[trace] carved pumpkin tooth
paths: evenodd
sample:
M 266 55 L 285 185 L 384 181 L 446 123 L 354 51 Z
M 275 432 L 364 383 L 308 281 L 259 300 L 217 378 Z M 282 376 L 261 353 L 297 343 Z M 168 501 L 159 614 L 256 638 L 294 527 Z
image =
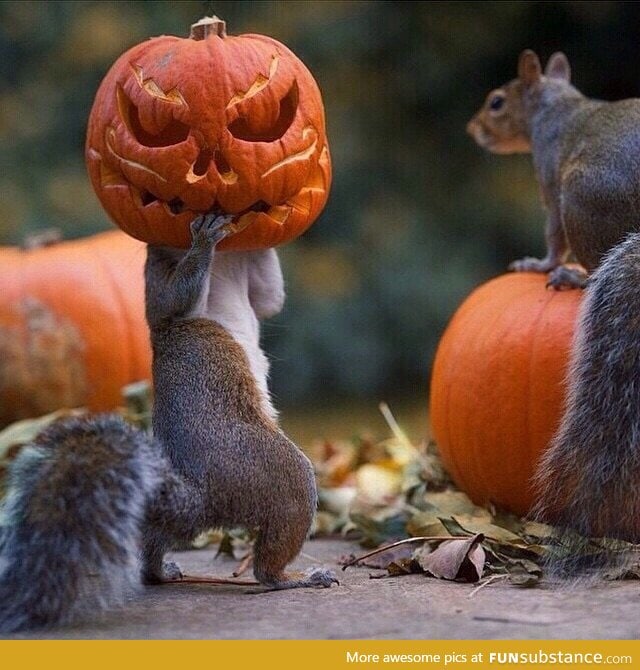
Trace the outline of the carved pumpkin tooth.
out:
M 121 172 L 114 170 L 101 161 L 100 166 L 100 182 L 102 186 L 106 188 L 109 187 L 126 185 L 123 174 Z
M 266 213 L 271 219 L 280 225 L 284 225 L 290 215 L 292 210 L 291 206 L 285 205 L 271 207 Z
M 235 234 L 242 231 L 247 228 L 254 223 L 259 214 L 258 212 L 250 211 L 244 214 L 230 224 L 228 224 L 228 228 Z

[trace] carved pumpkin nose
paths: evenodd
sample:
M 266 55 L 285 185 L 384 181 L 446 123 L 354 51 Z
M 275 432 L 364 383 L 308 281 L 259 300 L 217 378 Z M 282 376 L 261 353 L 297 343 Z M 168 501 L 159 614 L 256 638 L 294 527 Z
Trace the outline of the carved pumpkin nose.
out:
M 223 240 L 221 249 L 253 249 L 277 245 L 299 236 L 316 219 L 326 202 L 332 176 L 321 95 L 312 76 L 298 58 L 277 40 L 257 35 L 227 36 L 225 22 L 213 16 L 193 24 L 189 38 L 158 37 L 131 48 L 116 61 L 101 84 L 90 115 L 86 149 L 87 164 L 94 189 L 111 218 L 126 232 L 149 243 L 186 247 L 190 244 L 189 222 L 200 213 L 214 210 L 237 215 L 232 227 L 236 233 Z

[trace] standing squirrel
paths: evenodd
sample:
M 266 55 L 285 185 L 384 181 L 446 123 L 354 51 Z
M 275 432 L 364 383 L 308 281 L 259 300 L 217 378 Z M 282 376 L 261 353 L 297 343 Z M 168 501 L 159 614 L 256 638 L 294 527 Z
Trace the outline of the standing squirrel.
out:
M 588 547 L 573 531 L 587 537 L 605 537 L 640 542 L 640 233 L 640 191 L 640 99 L 606 102 L 587 99 L 570 84 L 570 66 L 562 52 L 551 56 L 543 76 L 538 57 L 529 50 L 520 55 L 517 79 L 490 93 L 482 109 L 470 122 L 467 129 L 480 145 L 496 153 L 531 152 L 547 213 L 547 255 L 542 259 L 526 258 L 511 264 L 515 271 L 550 272 L 549 283 L 553 288 L 586 287 L 569 368 L 567 405 L 561 425 L 541 460 L 536 474 L 537 502 L 531 513 L 537 518 L 556 523 L 576 550 Z M 571 250 L 589 275 L 563 265 Z M 581 563 L 575 556 L 567 562 L 571 572 Z M 614 542 L 610 554 L 600 567 L 613 560 Z
M 640 112 L 640 99 L 605 102 L 584 97 L 570 82 L 571 72 L 567 57 L 559 51 L 550 57 L 543 76 L 539 59 L 534 52 L 527 50 L 520 55 L 517 78 L 489 93 L 483 106 L 468 124 L 467 130 L 481 147 L 498 154 L 531 153 L 544 204 L 547 210 L 546 235 L 547 254 L 543 259 L 527 258 L 513 262 L 509 268 L 516 271 L 549 272 L 549 284 L 555 288 L 585 287 L 587 276 L 582 271 L 564 266 L 571 252 L 589 274 L 600 265 L 604 255 L 630 232 L 640 230 Z
M 191 225 L 192 245 L 188 252 L 149 245 L 145 270 L 147 319 L 151 333 L 154 389 L 153 440 L 113 415 L 63 420 L 52 425 L 21 451 L 12 468 L 0 536 L 0 632 L 64 624 L 120 601 L 130 585 L 159 583 L 181 577 L 179 567 L 163 560 L 166 552 L 210 528 L 240 526 L 259 530 L 254 551 L 254 574 L 260 583 L 275 589 L 330 586 L 337 581 L 332 572 L 321 568 L 304 575 L 288 575 L 283 571 L 303 547 L 318 502 L 313 469 L 308 459 L 279 429 L 267 387 L 268 362 L 259 344 L 259 320 L 280 312 L 284 299 L 283 280 L 276 251 L 214 253 L 216 244 L 227 235 L 231 217 L 208 215 L 195 219 Z

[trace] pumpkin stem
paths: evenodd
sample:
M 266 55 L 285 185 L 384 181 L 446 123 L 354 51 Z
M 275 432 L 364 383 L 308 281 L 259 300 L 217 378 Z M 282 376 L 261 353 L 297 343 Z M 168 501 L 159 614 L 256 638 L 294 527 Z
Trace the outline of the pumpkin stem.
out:
M 223 38 L 227 37 L 226 28 L 226 22 L 215 15 L 211 17 L 204 17 L 191 26 L 190 34 L 190 38 L 196 40 L 205 40 L 209 35 L 213 34 Z

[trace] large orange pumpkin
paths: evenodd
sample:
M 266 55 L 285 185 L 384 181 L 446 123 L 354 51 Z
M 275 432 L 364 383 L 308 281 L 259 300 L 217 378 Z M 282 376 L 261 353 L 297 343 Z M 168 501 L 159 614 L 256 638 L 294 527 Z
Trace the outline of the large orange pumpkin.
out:
M 247 250 L 274 246 L 297 237 L 313 223 L 325 204 L 332 178 L 322 99 L 317 84 L 304 64 L 286 47 L 272 38 L 253 34 L 227 36 L 224 22 L 213 16 L 193 25 L 190 37 L 160 36 L 133 47 L 115 62 L 100 86 L 90 115 L 86 143 L 86 159 L 92 184 L 107 213 L 125 232 L 148 243 L 185 247 L 190 243 L 189 222 L 198 214 L 210 211 L 235 214 L 231 235 L 220 244 L 221 249 Z
M 144 294 L 143 267 L 145 259 L 145 245 L 117 230 L 84 239 L 60 243 L 39 249 L 25 250 L 13 247 L 0 247 L 0 426 L 21 418 L 37 416 L 62 407 L 86 406 L 93 410 L 108 410 L 121 403 L 121 386 L 139 379 L 150 379 L 151 356 L 148 330 L 144 316 Z
M 565 393 L 565 376 L 582 292 L 577 290 L 557 292 L 546 288 L 546 274 L 513 273 L 498 277 L 475 290 L 455 313 L 442 338 L 436 354 L 431 381 L 430 417 L 433 434 L 445 464 L 456 484 L 478 504 L 491 503 L 519 514 L 526 514 L 533 501 L 532 478 L 539 458 L 559 425 L 563 409 Z

